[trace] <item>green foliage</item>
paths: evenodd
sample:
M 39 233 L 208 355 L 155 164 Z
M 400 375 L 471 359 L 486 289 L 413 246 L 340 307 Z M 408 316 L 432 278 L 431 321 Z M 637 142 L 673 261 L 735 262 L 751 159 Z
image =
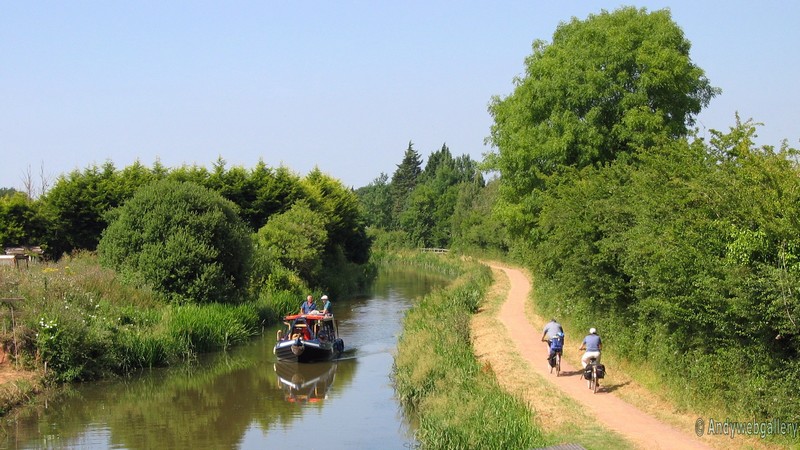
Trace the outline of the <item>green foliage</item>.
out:
M 495 97 L 490 107 L 495 122 L 491 131 L 491 141 L 500 153 L 489 159 L 491 168 L 500 171 L 503 180 L 502 199 L 505 218 L 518 236 L 529 232 L 538 213 L 538 189 L 546 189 L 549 175 L 559 172 L 564 165 L 579 168 L 613 161 L 622 154 L 635 152 L 685 136 L 695 117 L 718 91 L 710 85 L 702 70 L 693 64 L 689 55 L 690 44 L 667 10 L 648 12 L 644 9 L 626 7 L 610 13 L 605 11 L 582 20 L 574 19 L 557 27 L 550 44 L 540 41 L 534 42 L 533 53 L 526 60 L 524 76 L 515 80 L 516 87 L 512 94 L 504 98 Z
M 158 294 L 122 283 L 113 271 L 100 267 L 94 255 L 79 253 L 72 257 L 66 257 L 56 263 L 32 266 L 29 270 L 0 268 L 0 297 L 23 297 L 25 301 L 17 305 L 16 323 L 4 319 L 4 328 L 9 331 L 0 335 L 2 345 L 10 345 L 13 334 L 19 353 L 19 362 L 31 366 L 46 367 L 48 377 L 57 381 L 90 380 L 113 373 L 123 374 L 142 368 L 166 365 L 176 361 L 194 358 L 201 351 L 224 350 L 259 333 L 265 323 L 276 320 L 297 307 L 299 295 L 295 293 L 279 293 L 260 299 L 236 305 L 225 305 L 214 303 L 198 305 L 178 305 L 166 303 Z
M 14 192 L 4 196 L 0 195 L 0 246 L 4 247 L 19 246 L 33 246 L 43 244 L 48 222 L 41 211 L 40 204 L 32 200 L 24 193 L 13 191 Z
M 294 204 L 286 213 L 274 215 L 258 232 L 256 251 L 260 260 L 274 261 L 298 274 L 304 280 L 315 281 L 319 279 L 323 267 L 321 258 L 328 238 L 326 227 L 327 218 L 321 213 L 313 211 L 306 202 L 302 201 Z
M 421 247 L 449 247 L 453 238 L 453 218 L 459 193 L 469 186 L 482 187 L 483 181 L 476 163 L 466 156 L 454 159 L 447 146 L 443 145 L 440 151 L 432 153 L 417 185 L 409 196 L 405 208 L 399 216 L 401 228 L 408 232 L 412 242 Z
M 402 161 L 398 166 L 392 177 L 390 185 L 390 191 L 392 199 L 392 217 L 397 220 L 401 212 L 405 209 L 407 199 L 417 185 L 418 179 L 421 173 L 421 162 L 419 153 L 413 149 L 413 143 L 409 142 Z
M 453 231 L 453 239 L 450 247 L 461 248 L 473 248 L 482 251 L 498 251 L 507 252 L 509 248 L 509 240 L 507 230 L 504 224 L 493 212 L 499 193 L 500 180 L 492 180 L 483 187 L 472 183 L 461 184 L 452 217 Z
M 327 235 L 325 253 L 329 256 L 335 256 L 339 251 L 345 256 L 346 260 L 358 264 L 366 263 L 369 258 L 369 250 L 370 242 L 366 235 L 364 222 L 358 198 L 352 190 L 348 189 L 338 180 L 323 174 L 318 168 L 311 171 L 303 181 L 311 205 L 322 214 Z
M 795 219 L 800 190 L 800 171 L 791 148 L 753 147 L 754 124 L 738 122 L 729 134 L 714 132 L 710 146 L 699 140 L 655 147 L 633 160 L 620 160 L 603 167 L 563 172 L 549 190 L 543 192 L 532 263 L 538 276 L 543 308 L 548 312 L 573 319 L 573 325 L 582 328 L 597 326 L 613 353 L 651 365 L 681 403 L 694 408 L 717 408 L 722 411 L 769 417 L 800 417 L 791 388 L 800 378 L 791 368 L 800 350 L 800 301 L 796 294 L 800 285 L 800 225 Z M 782 392 L 782 400 L 777 402 L 771 392 Z M 735 376 L 719 377 L 733 369 Z M 674 355 L 684 355 L 676 363 Z M 677 363 L 681 371 L 672 370 Z
M 363 208 L 366 223 L 373 227 L 388 229 L 392 226 L 392 206 L 390 186 L 388 182 L 388 175 L 381 173 L 381 175 L 374 180 L 369 185 L 357 189 L 356 193 Z
M 271 215 L 285 211 L 296 201 L 304 197 L 300 178 L 284 167 L 274 169 L 267 167 L 263 161 L 259 161 L 257 165 L 249 171 L 241 167 L 234 167 L 230 169 L 225 169 L 225 161 L 220 157 L 214 165 L 212 173 L 199 172 L 202 176 L 201 184 L 220 193 L 225 198 L 235 203 L 239 208 L 240 214 L 253 230 L 257 230 L 265 224 Z
M 8 196 L 12 196 L 18 192 L 20 192 L 13 188 L 10 188 L 0 187 L 0 198 Z
M 130 280 L 147 285 L 179 302 L 234 302 L 245 288 L 252 246 L 246 227 L 238 216 L 234 205 L 217 194 L 192 183 L 180 183 L 164 180 L 143 188 L 129 201 L 111 214 L 112 222 L 104 232 L 98 251 L 102 263 L 118 271 Z
M 239 344 L 256 335 L 259 331 L 259 317 L 253 305 L 245 304 L 234 307 L 220 304 L 210 304 L 206 305 L 186 305 L 174 306 L 166 312 L 166 326 L 170 331 L 170 335 L 175 341 L 191 343 L 192 350 L 198 353 L 203 353 L 214 350 L 227 349 L 234 345 Z
M 67 175 L 60 177 L 52 188 L 42 199 L 50 227 L 46 243 L 50 256 L 57 257 L 76 249 L 95 250 L 103 230 L 108 225 L 104 214 L 110 209 L 121 205 L 130 193 L 122 189 L 115 183 L 116 169 L 110 161 L 101 167 L 91 166 L 80 172 L 76 170 Z
M 386 184 L 388 177 L 383 175 L 367 186 L 357 191 L 367 222 L 371 227 L 395 231 L 391 238 L 402 247 L 451 247 L 456 236 L 467 233 L 474 222 L 465 221 L 466 209 L 472 207 L 471 203 L 485 185 L 478 164 L 467 155 L 454 158 L 445 143 L 440 150 L 431 153 L 424 170 L 420 169 L 419 155 L 410 142 L 402 162 L 393 176 L 391 184 Z

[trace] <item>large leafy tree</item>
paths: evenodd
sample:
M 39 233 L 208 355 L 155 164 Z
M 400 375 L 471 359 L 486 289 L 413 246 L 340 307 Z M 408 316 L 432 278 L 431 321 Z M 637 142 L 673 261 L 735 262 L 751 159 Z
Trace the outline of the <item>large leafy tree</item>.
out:
M 328 239 L 326 253 L 332 255 L 341 251 L 347 261 L 359 264 L 366 263 L 369 258 L 369 252 L 370 242 L 366 235 L 364 220 L 358 198 L 352 190 L 345 187 L 340 181 L 325 174 L 316 167 L 306 177 L 303 183 L 308 193 L 309 201 L 325 218 Z
M 382 173 L 369 184 L 356 190 L 356 193 L 362 205 L 367 225 L 383 229 L 389 229 L 392 223 L 392 206 L 389 179 L 387 174 Z
M 257 233 L 257 257 L 268 262 L 267 266 L 277 264 L 291 270 L 303 279 L 313 283 L 319 280 L 323 267 L 322 255 L 329 237 L 326 228 L 328 222 L 325 214 L 313 210 L 304 199 L 296 203 L 289 209 L 283 213 L 273 215 Z
M 98 251 L 102 263 L 120 272 L 124 277 L 137 283 L 148 285 L 175 301 L 182 302 L 228 302 L 237 300 L 246 284 L 252 248 L 250 232 L 237 213 L 237 207 L 217 193 L 193 183 L 163 180 L 140 189 L 127 203 L 109 213 L 110 225 L 103 232 Z
M 719 90 L 712 87 L 701 69 L 689 57 L 690 44 L 667 10 L 651 11 L 627 7 L 614 11 L 591 15 L 585 20 L 574 19 L 558 26 L 549 45 L 541 40 L 534 41 L 532 54 L 525 60 L 525 75 L 516 79 L 514 92 L 505 98 L 494 97 L 489 108 L 494 120 L 489 141 L 499 150 L 487 159 L 490 167 L 500 172 L 503 180 L 502 195 L 506 203 L 507 218 L 517 225 L 529 226 L 537 207 L 534 190 L 544 188 L 548 176 L 567 166 L 580 168 L 614 160 L 621 154 L 630 153 L 686 135 L 696 116 Z

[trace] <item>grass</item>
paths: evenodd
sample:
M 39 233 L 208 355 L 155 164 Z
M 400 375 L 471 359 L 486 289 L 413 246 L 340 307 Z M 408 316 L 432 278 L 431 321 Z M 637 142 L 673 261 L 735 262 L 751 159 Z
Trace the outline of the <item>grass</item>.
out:
M 509 448 L 531 448 L 544 445 L 545 441 L 526 404 L 500 387 L 492 374 L 482 370 L 472 351 L 469 323 L 472 314 L 476 312 L 491 281 L 491 272 L 484 266 L 449 257 L 425 255 L 403 255 L 404 264 L 414 264 L 418 261 L 427 269 L 457 275 L 451 285 L 426 296 L 408 312 L 404 322 L 404 331 L 399 340 L 393 376 L 397 393 L 405 408 L 416 414 L 418 420 L 417 439 L 424 448 L 440 449 Z

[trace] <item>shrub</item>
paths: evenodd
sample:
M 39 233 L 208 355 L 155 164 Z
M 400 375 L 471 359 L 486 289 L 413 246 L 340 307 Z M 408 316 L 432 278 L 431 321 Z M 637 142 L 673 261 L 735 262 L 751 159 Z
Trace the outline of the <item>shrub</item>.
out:
M 132 199 L 110 213 L 111 220 L 101 239 L 98 249 L 101 263 L 118 271 L 127 279 L 142 285 L 146 285 L 176 301 L 206 303 L 215 301 L 228 302 L 238 298 L 246 284 L 252 245 L 247 228 L 237 214 L 236 206 L 219 195 L 193 183 L 164 180 L 140 189 Z

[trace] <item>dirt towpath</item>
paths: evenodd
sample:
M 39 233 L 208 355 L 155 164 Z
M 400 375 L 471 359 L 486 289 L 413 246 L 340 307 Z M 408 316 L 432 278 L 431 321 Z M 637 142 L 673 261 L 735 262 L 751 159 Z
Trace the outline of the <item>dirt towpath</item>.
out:
M 525 315 L 525 305 L 531 289 L 531 283 L 522 271 L 511 268 L 492 265 L 493 269 L 502 270 L 510 279 L 510 289 L 506 298 L 500 309 L 498 318 L 505 326 L 509 340 L 515 347 L 515 351 L 530 365 L 530 369 L 539 373 L 562 392 L 581 404 L 589 414 L 604 426 L 618 433 L 637 447 L 649 449 L 711 449 L 694 434 L 694 424 L 687 424 L 687 430 L 678 430 L 620 399 L 612 392 L 604 391 L 602 382 L 601 390 L 594 394 L 588 389 L 587 384 L 582 378 L 579 370 L 562 361 L 562 376 L 558 377 L 550 373 L 546 363 L 547 350 L 545 345 L 528 345 L 532 341 L 539 341 L 542 331 L 534 328 Z M 573 337 L 568 343 L 567 351 L 577 352 L 577 338 Z M 481 353 L 488 355 L 492 352 L 484 348 Z

